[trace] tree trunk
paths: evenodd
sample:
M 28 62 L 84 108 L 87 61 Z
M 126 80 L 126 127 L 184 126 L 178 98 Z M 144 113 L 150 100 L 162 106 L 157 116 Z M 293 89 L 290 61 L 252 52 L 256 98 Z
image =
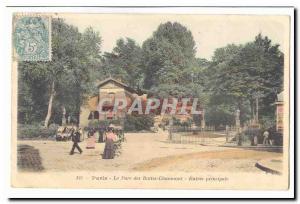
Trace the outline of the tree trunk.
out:
M 255 110 L 253 109 L 255 109 L 254 105 L 254 101 L 252 100 L 250 100 L 251 116 L 251 121 L 255 119 Z
M 62 106 L 62 126 L 66 125 L 66 110 L 64 106 Z
M 258 104 L 258 96 L 256 99 L 256 118 L 255 118 L 257 125 L 258 123 L 258 109 L 259 111 L 258 107 L 259 109 Z
M 48 109 L 46 119 L 45 117 L 44 127 L 47 128 L 49 124 L 49 121 L 51 117 L 52 113 L 52 109 L 53 101 L 55 94 L 55 85 L 53 80 L 51 87 L 50 98 L 49 97 Z

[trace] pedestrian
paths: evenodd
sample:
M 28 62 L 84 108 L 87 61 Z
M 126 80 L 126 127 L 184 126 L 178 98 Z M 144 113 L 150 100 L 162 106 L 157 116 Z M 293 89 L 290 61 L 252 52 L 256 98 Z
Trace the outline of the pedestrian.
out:
M 86 149 L 95 149 L 96 138 L 95 133 L 96 133 L 95 129 L 92 129 L 88 132 L 88 136 Z
M 266 130 L 263 134 L 264 139 L 263 140 L 263 144 L 266 145 L 270 144 L 269 141 L 269 132 Z
M 108 131 L 106 135 L 106 138 L 104 151 L 102 157 L 104 159 L 113 159 L 115 155 L 115 148 L 114 141 L 116 141 L 117 137 L 115 133 L 114 133 L 112 128 L 108 128 Z
M 104 127 L 100 127 L 98 131 L 99 133 L 98 143 L 103 143 L 104 141 L 104 136 L 105 128 Z
M 60 126 L 57 131 L 56 136 L 56 141 L 62 141 L 63 139 L 63 134 L 65 133 L 66 127 L 62 126 Z
M 73 145 L 71 150 L 70 155 L 73 155 L 74 153 L 75 148 L 77 148 L 77 149 L 81 155 L 82 151 L 83 152 L 79 146 L 78 144 L 80 141 L 80 130 L 81 130 L 80 128 L 76 130 L 73 127 L 72 129 L 71 136 L 73 143 Z

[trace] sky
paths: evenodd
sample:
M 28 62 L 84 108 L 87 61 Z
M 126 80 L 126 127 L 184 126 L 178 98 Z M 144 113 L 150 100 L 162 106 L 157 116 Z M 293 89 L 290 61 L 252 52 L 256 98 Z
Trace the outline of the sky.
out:
M 237 44 L 242 44 L 254 40 L 255 36 L 259 33 L 269 37 L 274 44 L 279 44 L 282 51 L 289 45 L 287 41 L 289 34 L 289 18 L 285 16 L 241 15 L 206 15 L 184 14 L 177 15 L 175 14 L 98 14 L 67 13 L 63 14 L 56 14 L 56 16 L 66 19 L 66 23 L 76 26 L 81 33 L 86 28 L 90 26 L 96 31 L 99 31 L 102 39 L 102 52 L 110 52 L 116 44 L 117 39 L 129 37 L 133 39 L 141 46 L 144 41 L 150 37 L 160 24 L 169 21 L 174 22 L 178 22 L 187 27 L 192 32 L 196 45 L 196 56 L 202 58 L 211 59 L 216 48 L 220 48 L 232 43 Z

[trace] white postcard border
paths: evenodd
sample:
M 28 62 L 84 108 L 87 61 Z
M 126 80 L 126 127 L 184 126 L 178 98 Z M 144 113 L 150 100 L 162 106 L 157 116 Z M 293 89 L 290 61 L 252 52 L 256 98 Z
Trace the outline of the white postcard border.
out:
M 10 118 L 1 121 L 3 127 L 2 138 L 3 136 L 1 152 L 5 157 L 6 168 L 2 168 L 1 173 L 5 174 L 5 184 L 4 189 L 7 197 L 20 197 L 27 198 L 34 197 L 38 198 L 49 197 L 56 197 L 60 198 L 71 197 L 75 198 L 78 197 L 95 198 L 102 197 L 109 197 L 113 198 L 120 197 L 137 197 L 141 198 L 146 197 L 170 197 L 174 198 L 179 197 L 185 197 L 189 198 L 198 197 L 220 198 L 233 197 L 239 198 L 244 197 L 269 197 L 273 198 L 282 197 L 292 197 L 294 189 L 294 138 L 294 26 L 294 13 L 293 8 L 216 8 L 138 8 L 105 8 L 99 7 L 95 8 L 91 7 L 80 8 L 56 7 L 38 7 L 32 8 L 11 7 L 7 8 L 3 8 L 2 17 L 3 15 L 5 20 L 1 31 L 4 35 L 3 45 L 5 49 L 1 49 L 1 55 L 4 59 L 2 60 L 1 79 L 1 94 L 11 99 L 11 46 L 11 20 L 12 12 L 24 12 L 28 11 L 43 12 L 51 12 L 55 11 L 60 12 L 91 12 L 110 13 L 114 12 L 119 13 L 136 12 L 165 13 L 187 13 L 188 11 L 197 12 L 204 14 L 268 14 L 283 14 L 291 16 L 291 26 L 290 71 L 290 182 L 290 189 L 287 191 L 256 191 L 216 190 L 200 190 L 147 190 L 115 189 L 50 189 L 22 188 L 16 189 L 10 187 L 10 150 L 11 122 Z M 2 99 L 0 105 L 5 108 L 1 111 L 4 116 L 11 116 L 11 100 Z

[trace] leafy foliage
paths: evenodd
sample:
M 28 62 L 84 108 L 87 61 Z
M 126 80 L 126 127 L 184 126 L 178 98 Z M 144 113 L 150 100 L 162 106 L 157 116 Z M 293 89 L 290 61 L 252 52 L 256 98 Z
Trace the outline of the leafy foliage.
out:
M 28 124 L 24 125 L 22 124 L 18 124 L 18 131 L 17 135 L 18 139 L 31 139 L 42 138 L 46 138 L 53 137 L 56 133 L 58 126 L 58 125 L 53 124 L 51 125 L 47 128 L 44 127 L 40 124 L 37 123 L 33 124 Z
M 20 62 L 18 67 L 19 71 L 18 102 L 18 122 L 24 124 L 30 124 L 43 121 L 49 114 L 49 104 L 52 103 L 50 123 L 61 124 L 62 108 L 67 109 L 67 116 L 72 116 L 74 122 L 78 121 L 80 107 L 87 96 L 97 92 L 95 84 L 100 80 L 110 77 L 118 79 L 136 89 L 158 97 L 191 97 L 200 99 L 201 106 L 205 108 L 206 122 L 210 125 L 233 125 L 235 121 L 235 112 L 238 108 L 241 112 L 241 123 L 245 122 L 252 118 L 255 112 L 255 99 L 259 97 L 259 110 L 261 124 L 272 126 L 275 112 L 274 107 L 270 105 L 276 100 L 276 95 L 283 90 L 283 54 L 279 49 L 279 45 L 273 45 L 269 38 L 258 34 L 253 41 L 240 45 L 230 44 L 224 47 L 216 49 L 211 61 L 195 57 L 196 49 L 192 33 L 184 26 L 177 22 L 167 22 L 158 26 L 157 30 L 153 32 L 152 36 L 144 41 L 141 48 L 134 39 L 126 38 L 117 40 L 115 48 L 110 52 L 106 52 L 101 55 L 101 44 L 102 40 L 99 33 L 88 27 L 82 34 L 76 27 L 67 24 L 61 19 L 53 19 L 52 26 L 52 62 Z M 144 116 L 127 116 L 125 125 L 125 129 L 132 130 L 149 129 L 153 124 L 153 118 Z M 197 118 L 197 125 L 201 119 Z
M 154 120 L 153 116 L 149 115 L 127 115 L 125 119 L 124 128 L 125 131 L 137 131 L 146 130 L 150 130 L 151 127 L 153 127 L 154 121 Z
M 189 84 L 191 78 L 190 73 L 186 70 L 190 68 L 195 58 L 195 43 L 192 34 L 187 28 L 176 22 L 174 23 L 168 22 L 164 24 L 161 24 L 153 34 L 154 35 L 143 43 L 143 64 L 145 71 L 145 75 L 144 88 L 152 91 L 157 95 L 163 97 L 170 96 L 182 96 L 187 95 L 188 89 L 181 84 Z
M 220 48 L 215 51 L 211 64 L 207 71 L 209 78 L 209 85 L 212 97 L 209 106 L 212 107 L 214 98 L 218 97 L 223 106 L 235 106 L 234 110 L 239 109 L 241 110 L 241 116 L 245 119 L 250 119 L 255 112 L 255 99 L 259 96 L 259 112 L 263 116 L 269 116 L 274 117 L 275 112 L 273 107 L 271 105 L 276 99 L 276 94 L 282 91 L 283 81 L 283 53 L 280 52 L 279 45 L 272 45 L 270 39 L 259 34 L 255 38 L 255 40 L 244 45 L 229 45 L 223 48 Z M 229 97 L 230 101 L 227 100 Z
M 112 53 L 105 52 L 102 61 L 102 69 L 104 73 L 103 77 L 112 77 L 118 79 L 136 89 L 140 89 L 142 85 L 143 79 L 143 71 L 141 66 L 142 52 L 140 47 L 136 43 L 133 39 L 126 38 L 126 40 L 122 39 L 117 40 L 116 47 L 114 48 Z
M 53 19 L 52 26 L 52 61 L 48 62 L 23 62 L 19 64 L 19 81 L 21 86 L 19 86 L 19 123 L 31 123 L 35 121 L 41 121 L 46 116 L 50 95 L 54 96 L 53 106 L 54 118 L 61 118 L 53 122 L 60 123 L 62 118 L 54 115 L 61 115 L 62 107 L 66 107 L 68 113 L 77 119 L 80 106 L 87 92 L 88 94 L 91 81 L 90 78 L 90 67 L 99 60 L 101 39 L 98 33 L 94 32 L 90 27 L 83 34 L 79 33 L 77 28 L 66 24 L 62 19 Z
M 111 124 L 115 125 L 119 125 L 117 126 L 121 125 L 121 120 L 119 119 L 115 119 L 113 120 L 109 119 L 107 120 L 93 120 L 89 122 L 88 127 L 91 128 L 107 127 Z

